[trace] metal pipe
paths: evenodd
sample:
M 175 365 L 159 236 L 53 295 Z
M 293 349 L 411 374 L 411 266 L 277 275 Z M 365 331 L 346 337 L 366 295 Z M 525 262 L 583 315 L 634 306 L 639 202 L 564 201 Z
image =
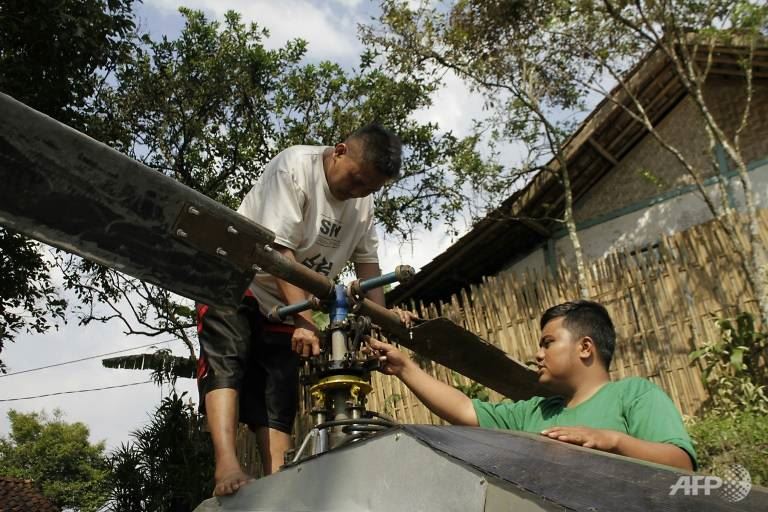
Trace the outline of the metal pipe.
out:
M 332 325 L 337 322 L 341 322 L 347 318 L 349 311 L 349 304 L 347 300 L 345 287 L 336 284 L 335 289 L 334 301 L 331 307 L 329 315 L 329 319 Z
M 321 302 L 314 296 L 307 300 L 299 303 L 280 307 L 276 306 L 268 313 L 268 318 L 272 321 L 282 321 L 289 316 L 296 314 L 309 309 L 318 310 L 321 308 Z
M 316 440 L 315 446 L 313 450 L 313 455 L 321 454 L 329 450 L 330 443 L 329 438 L 328 432 L 325 428 L 319 431 Z
M 349 304 L 347 300 L 345 287 L 336 284 L 335 291 L 335 299 L 329 312 L 329 316 L 332 330 L 331 335 L 331 358 L 335 361 L 343 361 L 347 354 L 347 334 L 341 324 L 347 319 L 349 311 Z
M 343 361 L 347 352 L 347 336 L 344 331 L 336 329 L 331 334 L 331 359 L 334 361 Z
M 398 281 L 397 277 L 396 272 L 391 272 L 386 274 L 365 280 L 361 280 L 359 284 L 361 291 L 365 293 L 373 289 L 393 283 Z
M 314 439 L 319 433 L 319 431 L 317 428 L 313 428 L 308 432 L 299 448 L 296 452 L 291 462 L 292 464 L 297 462 L 300 458 L 310 441 Z
M 313 308 L 313 303 L 310 299 L 302 302 L 281 307 L 272 310 L 269 315 L 269 319 L 273 321 L 282 321 L 287 317 Z
M 354 419 L 332 420 L 315 426 L 314 428 L 321 430 L 341 426 L 358 425 L 362 424 L 369 425 L 375 425 L 385 427 L 392 427 L 398 425 L 391 422 L 376 418 L 365 418 L 358 420 Z

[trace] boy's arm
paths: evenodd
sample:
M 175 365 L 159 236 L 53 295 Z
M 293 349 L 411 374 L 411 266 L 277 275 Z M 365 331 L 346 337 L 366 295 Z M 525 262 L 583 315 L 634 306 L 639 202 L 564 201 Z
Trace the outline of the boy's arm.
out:
M 364 280 L 379 276 L 382 274 L 378 263 L 354 263 L 356 277 L 361 280 Z M 378 304 L 386 307 L 384 292 L 383 287 L 379 287 L 371 290 L 366 293 L 366 295 L 369 299 Z
M 541 432 L 541 434 L 556 440 L 609 452 L 638 459 L 688 470 L 693 472 L 693 465 L 690 457 L 686 451 L 672 444 L 655 442 L 639 439 L 624 433 L 617 431 L 584 427 L 552 427 Z
M 626 456 L 657 463 L 676 467 L 690 471 L 694 469 L 688 453 L 681 448 L 672 444 L 647 441 L 636 438 L 627 434 L 619 433 L 619 438 L 613 453 Z
M 422 402 L 427 408 L 443 419 L 454 425 L 479 426 L 477 416 L 471 400 L 463 393 L 457 389 L 430 376 L 408 357 L 393 346 L 371 338 L 368 342 L 371 349 L 378 354 L 381 364 L 380 371 L 388 375 L 396 375 Z

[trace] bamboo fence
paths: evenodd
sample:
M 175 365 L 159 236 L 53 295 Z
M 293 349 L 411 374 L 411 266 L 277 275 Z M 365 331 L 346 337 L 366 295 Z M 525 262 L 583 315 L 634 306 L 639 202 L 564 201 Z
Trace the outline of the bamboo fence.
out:
M 708 394 L 702 382 L 700 367 L 689 363 L 688 354 L 709 340 L 717 339 L 719 333 L 714 319 L 746 311 L 758 316 L 758 304 L 745 277 L 744 267 L 716 220 L 664 238 L 644 249 L 619 251 L 588 265 L 591 298 L 603 304 L 609 311 L 617 331 L 616 349 L 610 372 L 613 380 L 633 376 L 646 377 L 667 392 L 684 415 L 697 415 Z M 561 260 L 555 276 L 532 271 L 517 275 L 507 271 L 490 277 L 438 304 L 411 304 L 411 308 L 424 318 L 446 317 L 474 332 L 522 362 L 532 361 L 538 344 L 540 315 L 550 306 L 579 297 L 576 280 L 570 265 Z M 368 409 L 389 413 L 400 422 L 440 424 L 441 420 L 427 410 L 398 379 L 377 373 L 371 377 L 374 390 L 369 397 Z M 412 354 L 424 369 L 442 381 L 452 384 L 469 385 L 468 380 L 446 368 Z M 761 238 L 768 243 L 768 209 L 760 212 Z M 491 401 L 504 399 L 498 393 L 490 392 Z
M 662 239 L 656 244 L 640 249 L 619 251 L 589 264 L 590 298 L 604 304 L 613 319 L 617 334 L 616 350 L 610 370 L 613 380 L 633 376 L 644 376 L 664 389 L 684 415 L 696 415 L 708 397 L 699 366 L 690 364 L 688 354 L 708 341 L 717 339 L 719 335 L 714 319 L 747 311 L 758 317 L 758 304 L 745 277 L 744 267 L 723 230 L 715 220 Z M 410 308 L 424 318 L 446 317 L 474 332 L 522 362 L 532 361 L 538 345 L 540 315 L 550 306 L 579 297 L 573 268 L 565 261 L 560 261 L 556 275 L 532 271 L 517 275 L 508 271 L 484 278 L 482 283 L 462 290 L 443 303 L 413 303 Z M 400 422 L 414 424 L 443 424 L 442 420 L 430 412 L 398 379 L 375 372 L 372 376 L 373 391 L 368 397 L 368 409 L 388 414 Z M 468 385 L 472 382 L 447 368 L 411 353 L 411 357 L 433 376 L 452 385 Z M 258 471 L 258 459 L 252 434 L 243 429 L 238 437 L 238 453 L 254 474 Z M 311 426 L 306 412 L 308 401 L 302 389 L 295 428 L 297 445 Z M 760 237 L 768 244 L 768 210 L 760 210 Z M 491 401 L 503 400 L 503 396 L 490 390 Z

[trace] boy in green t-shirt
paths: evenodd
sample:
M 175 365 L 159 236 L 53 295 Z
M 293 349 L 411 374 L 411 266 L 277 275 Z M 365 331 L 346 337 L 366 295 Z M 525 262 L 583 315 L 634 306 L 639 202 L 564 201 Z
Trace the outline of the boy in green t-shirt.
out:
M 470 399 L 460 391 L 430 376 L 408 357 L 393 346 L 374 339 L 369 340 L 370 348 L 380 356 L 382 373 L 399 377 L 430 410 L 452 424 L 516 430 L 541 434 L 556 440 L 688 470 L 696 468 L 696 455 L 679 413 L 670 398 L 659 388 L 646 379 L 630 378 L 612 382 L 608 372 L 615 345 L 615 330 L 606 309 L 595 301 L 579 300 L 554 306 L 544 313 L 540 322 L 542 333 L 536 358 L 540 383 L 550 388 L 556 395 L 548 398 L 538 397 L 523 401 L 492 404 Z

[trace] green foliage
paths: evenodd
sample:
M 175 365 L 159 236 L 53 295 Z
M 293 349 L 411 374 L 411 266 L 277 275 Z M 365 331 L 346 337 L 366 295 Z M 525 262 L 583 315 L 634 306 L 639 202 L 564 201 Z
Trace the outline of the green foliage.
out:
M 181 36 L 174 40 L 164 37 L 158 41 L 145 34 L 130 55 L 130 60 L 115 71 L 116 85 L 104 92 L 97 107 L 104 113 L 100 127 L 104 140 L 155 169 L 232 207 L 236 207 L 264 165 L 275 152 L 274 140 L 277 136 L 273 127 L 271 98 L 281 87 L 280 79 L 289 67 L 296 65 L 305 52 L 303 41 L 293 41 L 276 50 L 267 50 L 263 43 L 268 33 L 256 25 L 245 26 L 236 12 L 227 12 L 223 24 L 209 20 L 200 12 L 182 8 L 180 12 L 186 21 Z
M 193 510 L 201 501 L 210 497 L 213 490 L 213 452 L 209 436 L 203 430 L 204 419 L 196 411 L 192 404 L 184 402 L 185 393 L 179 396 L 175 392 L 163 399 L 149 425 L 133 433 L 133 442 L 123 445 L 109 456 L 111 490 L 107 509 L 116 512 L 185 512 Z
M 756 331 L 753 316 L 748 313 L 741 313 L 733 319 L 716 319 L 721 336 L 689 354 L 692 362 L 697 362 L 703 366 L 703 379 L 711 398 L 702 417 L 692 419 L 689 430 L 695 446 L 702 471 L 720 475 L 725 466 L 736 463 L 748 468 L 754 484 L 765 485 L 768 481 L 768 399 L 765 394 L 768 383 L 768 334 Z
M 18 234 L 0 227 L 0 273 L 3 277 L 0 281 L 0 353 L 6 341 L 13 341 L 17 332 L 24 331 L 41 333 L 47 331 L 55 321 L 63 321 L 67 302 L 59 297 L 54 286 L 50 280 L 49 265 L 43 257 L 38 244 Z M 5 372 L 5 366 L 0 360 L 0 371 Z
M 104 442 L 93 444 L 88 441 L 89 429 L 82 423 L 65 423 L 59 411 L 54 411 L 53 417 L 48 417 L 44 412 L 24 414 L 12 410 L 7 414 L 11 425 L 9 438 L 0 438 L 0 475 L 34 480 L 41 488 L 44 495 L 59 508 L 85 512 L 99 510 L 106 500 L 107 494 L 106 482 L 108 470 L 104 457 Z
M 700 419 L 695 419 L 689 427 L 689 432 L 694 442 L 701 471 L 722 476 L 724 467 L 735 463 L 744 466 L 750 473 L 753 483 L 765 486 L 768 482 L 768 414 L 751 411 L 735 411 L 730 415 L 721 415 L 715 412 L 709 413 Z
M 437 125 L 415 121 L 413 113 L 430 104 L 437 82 L 412 76 L 407 72 L 392 72 L 369 51 L 362 55 L 359 69 L 347 70 L 332 62 L 303 63 L 307 43 L 298 39 L 275 49 L 268 49 L 267 32 L 255 24 L 244 25 L 239 14 L 229 11 L 222 22 L 208 20 L 200 11 L 180 9 L 186 24 L 177 39 L 142 37 L 115 72 L 114 84 L 105 85 L 93 108 L 99 114 L 91 118 L 90 129 L 101 140 L 226 205 L 236 207 L 258 177 L 266 162 L 290 144 L 336 144 L 357 127 L 372 121 L 384 123 L 399 133 L 405 145 L 402 177 L 382 190 L 377 199 L 376 218 L 386 231 L 405 238 L 418 226 L 432 227 L 436 222 L 452 225 L 465 206 L 468 191 L 492 182 L 499 168 L 478 156 L 478 138 L 459 139 L 450 133 L 441 133 Z M 171 333 L 186 340 L 192 352 L 193 322 L 189 305 L 161 289 L 132 280 L 87 262 L 66 266 L 66 284 L 76 291 L 84 321 L 108 321 L 119 316 L 130 332 Z M 132 304 L 125 312 L 96 315 L 91 305 L 98 302 Z
M 424 6 L 414 9 L 408 4 L 394 0 L 387 0 L 382 3 L 381 27 L 368 27 L 365 32 L 365 40 L 383 51 L 392 65 L 401 68 L 414 68 L 428 76 L 441 69 L 452 71 L 486 96 L 490 116 L 477 126 L 480 132 L 485 125 L 491 141 L 519 142 L 530 153 L 519 162 L 510 162 L 507 173 L 498 173 L 510 188 L 517 181 L 530 179 L 530 173 L 539 170 L 537 166 L 558 154 L 570 128 L 563 111 L 572 114 L 584 111 L 584 88 L 577 83 L 591 79 L 594 68 L 582 65 L 583 57 L 563 51 L 567 36 L 558 32 L 572 8 L 569 2 L 537 2 L 533 1 L 507 2 L 491 1 L 487 2 L 455 1 L 439 7 Z
M 0 9 L 0 91 L 56 119 L 79 129 L 88 130 L 88 100 L 95 95 L 109 69 L 122 59 L 130 45 L 134 24 L 131 12 L 133 0 L 3 0 Z M 0 227 L 0 275 L 4 276 L 0 284 L 0 352 L 5 341 L 12 341 L 17 333 L 23 331 L 44 332 L 64 318 L 65 301 L 59 297 L 50 279 L 50 262 L 44 257 L 39 245 L 12 231 Z
M 452 371 L 453 387 L 459 390 L 471 399 L 478 399 L 482 401 L 488 401 L 490 398 L 490 392 L 486 387 L 474 381 L 469 380 L 467 384 L 463 384 L 461 375 L 454 371 Z
M 326 329 L 330 323 L 330 318 L 328 314 L 322 311 L 313 310 L 311 314 L 312 314 L 312 318 L 316 325 L 318 329 L 322 331 Z
M 134 0 L 37 0 L 33 2 L 22 0 L 4 0 L 0 14 L 0 70 L 0 90 L 35 109 L 82 130 L 87 123 L 87 102 L 104 80 L 104 72 L 124 58 L 131 45 L 131 35 L 135 27 L 132 11 Z
M 707 343 L 701 348 L 692 352 L 689 356 L 692 362 L 702 363 L 704 383 L 710 394 L 711 400 L 706 406 L 714 412 L 732 416 L 742 411 L 768 414 L 768 396 L 765 391 L 768 384 L 768 333 L 756 331 L 753 316 L 748 313 L 741 313 L 734 319 L 722 319 L 716 321 L 721 333 L 720 338 Z

